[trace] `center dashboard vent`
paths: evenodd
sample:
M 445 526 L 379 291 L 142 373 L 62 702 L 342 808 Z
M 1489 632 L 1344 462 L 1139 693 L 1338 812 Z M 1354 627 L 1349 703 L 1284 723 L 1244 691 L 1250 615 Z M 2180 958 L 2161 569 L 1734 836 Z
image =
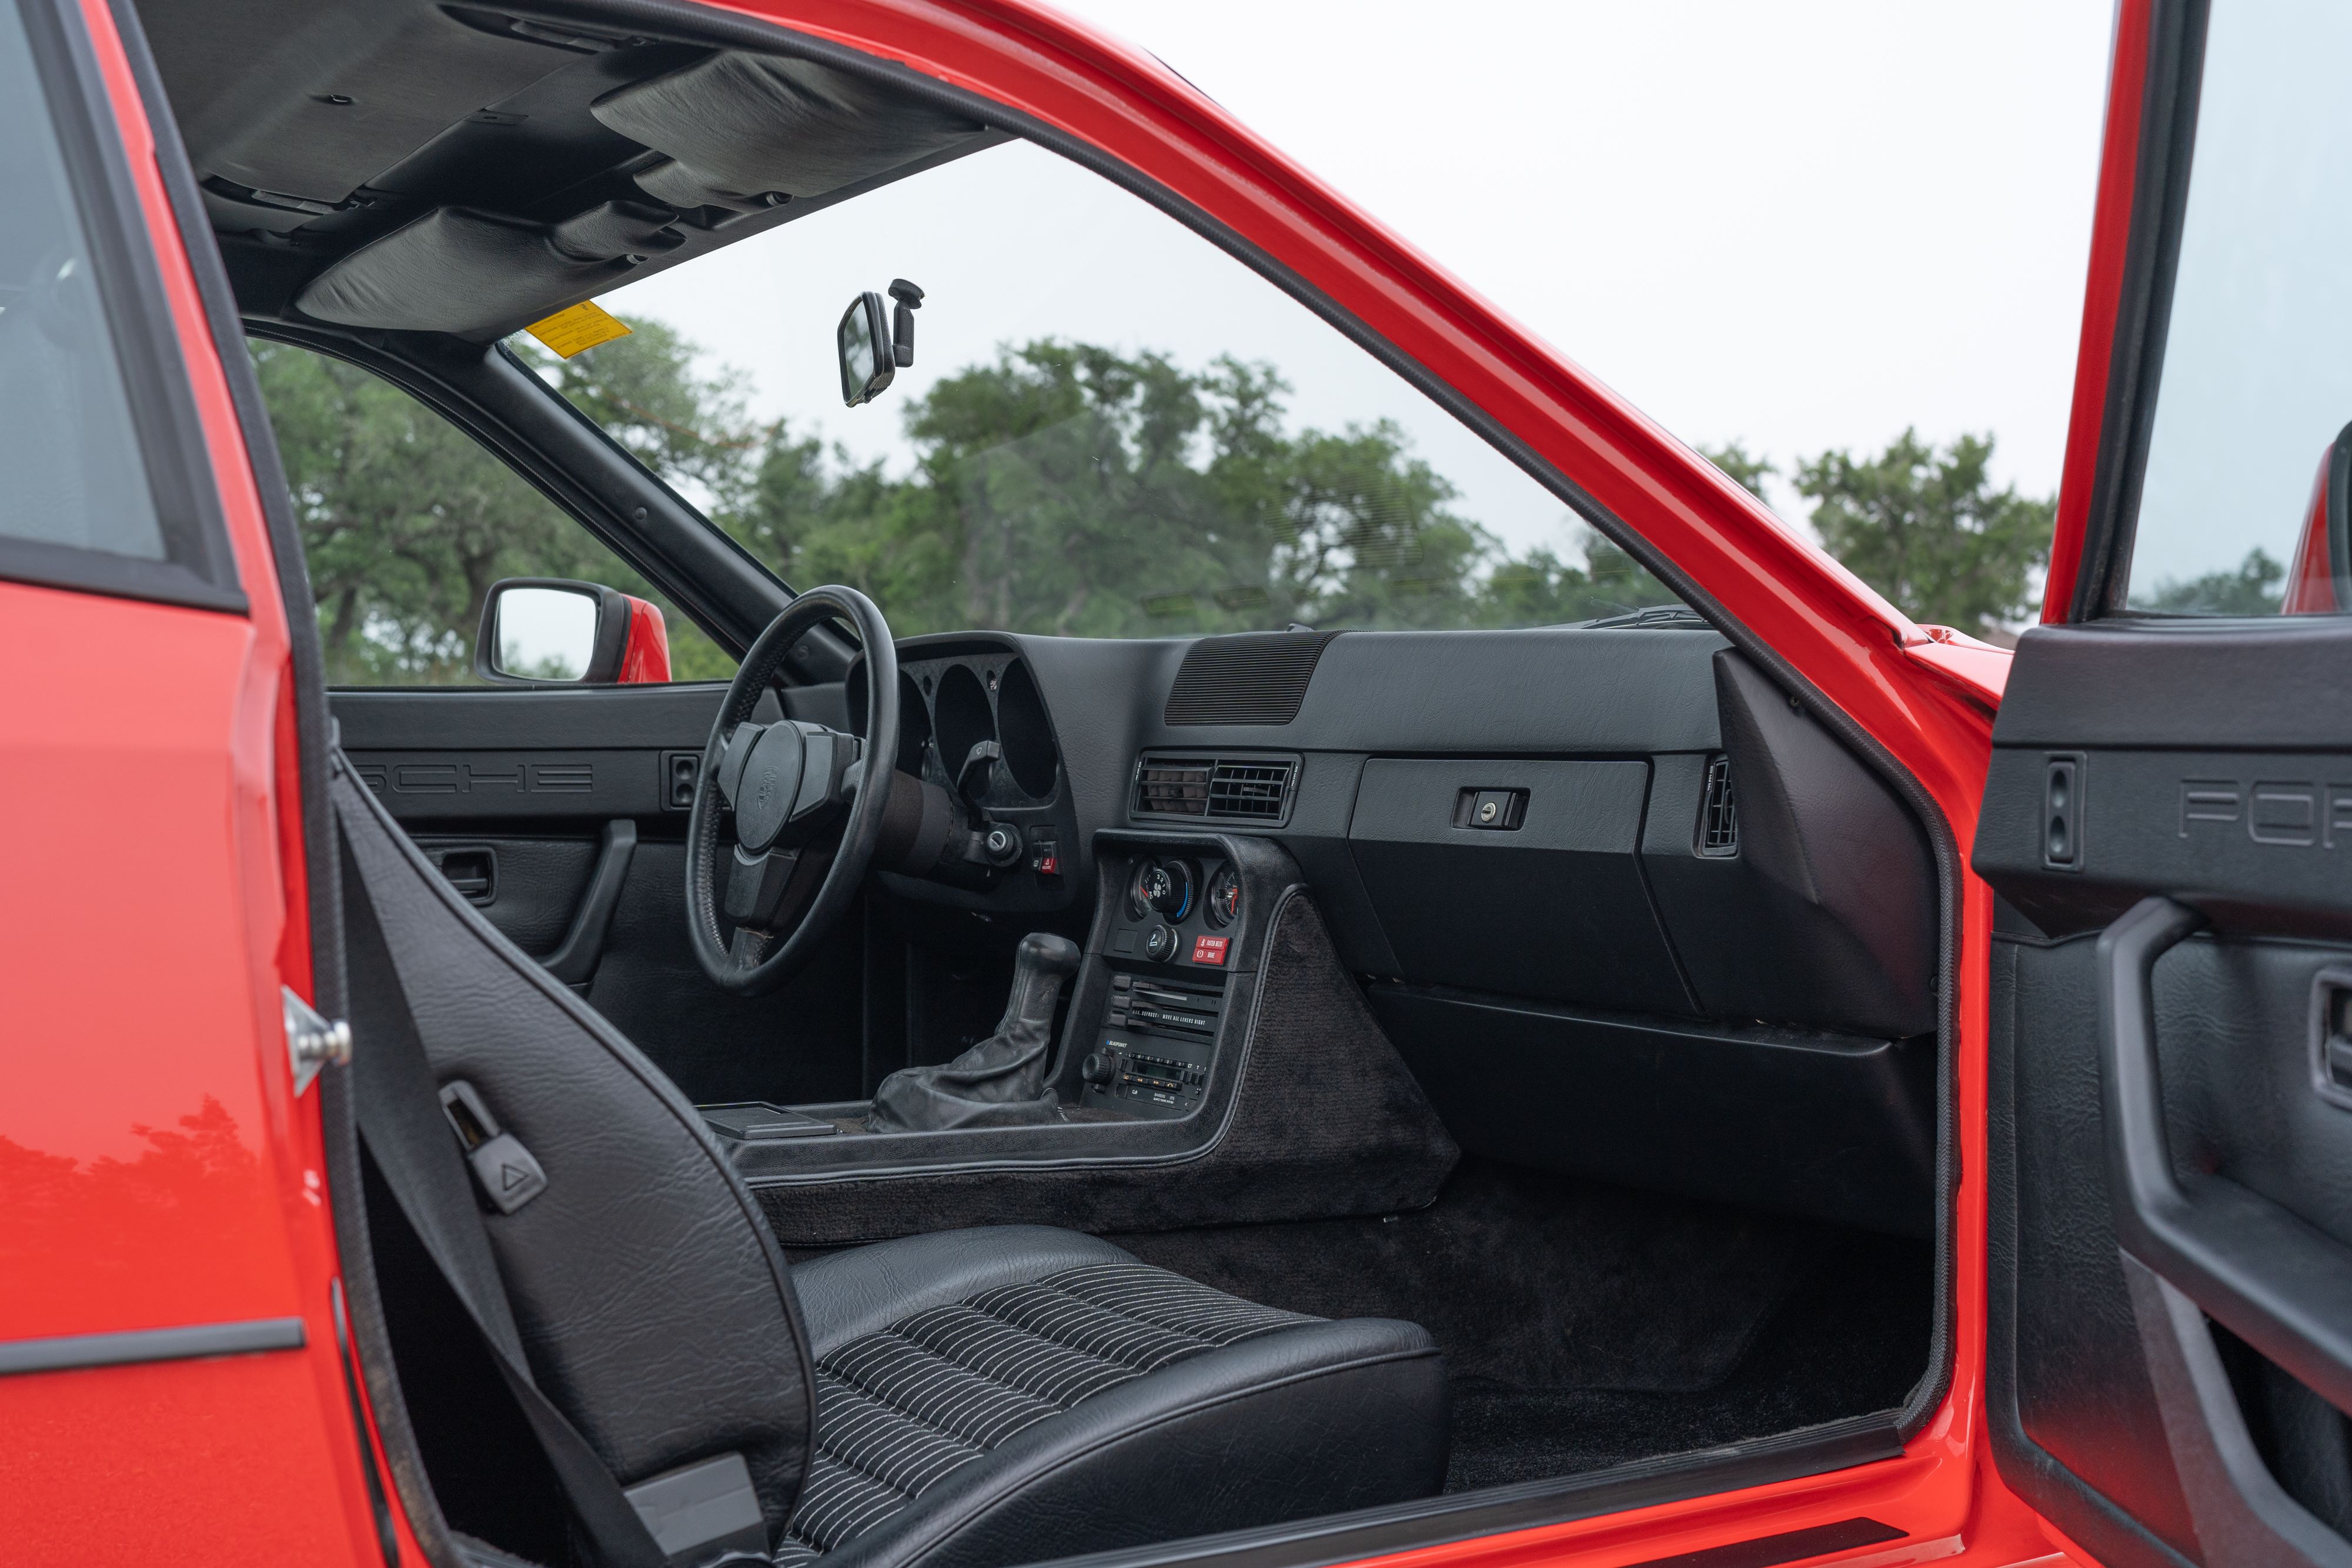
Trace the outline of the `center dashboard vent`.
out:
M 1297 717 L 1320 655 L 1337 632 L 1297 632 L 1202 637 L 1188 649 L 1171 687 L 1162 716 L 1166 725 L 1287 725 Z
M 1131 815 L 1139 818 L 1187 818 L 1202 821 L 1280 827 L 1287 821 L 1299 759 L 1290 757 L 1218 757 L 1146 754 L 1138 760 Z

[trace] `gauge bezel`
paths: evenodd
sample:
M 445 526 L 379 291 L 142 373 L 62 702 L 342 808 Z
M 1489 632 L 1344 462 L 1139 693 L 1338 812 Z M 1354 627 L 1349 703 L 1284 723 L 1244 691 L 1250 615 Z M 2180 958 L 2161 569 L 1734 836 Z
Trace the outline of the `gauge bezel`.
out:
M 1171 908 L 1160 898 L 1152 899 L 1150 907 L 1172 925 L 1182 923 L 1192 912 L 1199 894 L 1201 881 L 1198 871 L 1190 861 L 1176 855 L 1155 861 L 1156 868 L 1165 873 L 1171 893 L 1181 890 L 1182 897 L 1175 908 Z
M 1238 867 L 1231 862 L 1224 862 L 1209 880 L 1202 894 L 1202 910 L 1209 924 L 1213 928 L 1223 929 L 1235 923 L 1239 917 L 1243 894 L 1242 877 Z M 1223 908 L 1219 893 L 1228 885 L 1233 889 L 1234 907 L 1230 912 Z

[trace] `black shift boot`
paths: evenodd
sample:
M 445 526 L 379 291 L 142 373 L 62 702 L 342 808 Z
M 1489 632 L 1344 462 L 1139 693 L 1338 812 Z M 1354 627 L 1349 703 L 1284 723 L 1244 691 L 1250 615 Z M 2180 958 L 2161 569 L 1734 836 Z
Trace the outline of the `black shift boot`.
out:
M 870 1132 L 892 1132 L 1050 1124 L 1061 1120 L 1060 1102 L 1044 1082 L 1051 1048 L 1054 1013 L 1063 982 L 1077 969 L 1081 954 L 1076 943 L 1051 934 L 1031 933 L 1019 945 L 1009 1003 L 996 1031 L 945 1064 L 906 1069 L 890 1073 L 879 1086 L 866 1124 Z

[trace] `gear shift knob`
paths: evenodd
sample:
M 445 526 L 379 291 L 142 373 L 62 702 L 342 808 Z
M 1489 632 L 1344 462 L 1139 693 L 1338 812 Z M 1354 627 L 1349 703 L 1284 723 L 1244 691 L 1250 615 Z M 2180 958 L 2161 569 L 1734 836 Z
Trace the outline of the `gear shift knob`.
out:
M 1013 975 L 1006 1009 L 994 1034 L 942 1066 L 905 1069 L 890 1074 L 878 1088 L 866 1126 L 877 1132 L 1046 1123 L 1060 1120 L 1059 1102 L 1045 1083 L 1054 1015 L 1064 982 L 1078 969 L 1081 955 L 1078 946 L 1064 936 L 1033 932 L 1023 938 L 1015 951 Z
M 1013 977 L 999 1033 L 1005 1033 L 1023 1021 L 1049 1024 L 1063 983 L 1078 970 L 1081 955 L 1079 946 L 1067 938 L 1048 933 L 1034 932 L 1024 936 L 1015 950 Z

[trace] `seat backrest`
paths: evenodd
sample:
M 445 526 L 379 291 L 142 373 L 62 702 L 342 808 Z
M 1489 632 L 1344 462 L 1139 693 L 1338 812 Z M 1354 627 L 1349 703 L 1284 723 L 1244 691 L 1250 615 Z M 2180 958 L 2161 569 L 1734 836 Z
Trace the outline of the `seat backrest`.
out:
M 754 1202 L 679 1091 L 624 1037 L 489 925 L 435 871 L 337 751 L 331 789 L 356 887 L 345 888 L 346 902 L 365 899 L 437 1085 L 467 1082 L 502 1130 L 516 1136 L 545 1172 L 546 1188 L 509 1214 L 484 1205 L 483 1227 L 533 1379 L 624 1485 L 730 1451 L 745 1457 L 772 1540 L 796 1503 L 814 1432 L 814 1376 L 787 1267 Z M 362 1062 L 355 1092 L 370 1086 Z

